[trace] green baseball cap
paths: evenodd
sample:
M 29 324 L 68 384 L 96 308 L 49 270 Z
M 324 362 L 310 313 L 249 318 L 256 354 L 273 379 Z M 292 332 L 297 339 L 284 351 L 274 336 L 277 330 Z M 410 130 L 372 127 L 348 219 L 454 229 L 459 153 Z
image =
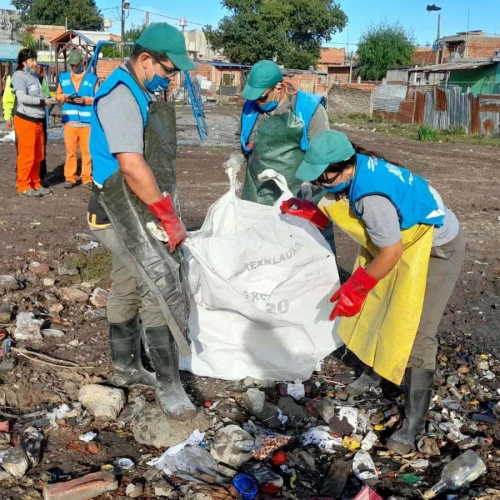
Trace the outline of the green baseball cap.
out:
M 271 61 L 263 60 L 255 64 L 250 71 L 248 81 L 243 91 L 242 96 L 248 100 L 255 100 L 262 96 L 266 89 L 273 87 L 284 80 L 282 72 L 277 64 Z
M 74 50 L 71 50 L 68 56 L 67 62 L 71 65 L 77 65 L 81 63 L 83 59 L 83 52 L 77 49 L 72 49 Z
M 310 143 L 303 161 L 296 172 L 296 177 L 301 180 L 306 181 L 313 181 L 320 177 L 330 164 L 337 163 L 347 160 L 356 153 L 353 146 L 345 134 L 334 130 L 328 130 L 321 132 L 314 136 Z
M 173 26 L 166 23 L 153 23 L 143 31 L 139 38 L 136 40 L 136 44 L 148 49 L 165 54 L 179 70 L 192 70 L 196 68 L 195 64 L 191 60 L 187 54 L 184 36 L 180 31 Z

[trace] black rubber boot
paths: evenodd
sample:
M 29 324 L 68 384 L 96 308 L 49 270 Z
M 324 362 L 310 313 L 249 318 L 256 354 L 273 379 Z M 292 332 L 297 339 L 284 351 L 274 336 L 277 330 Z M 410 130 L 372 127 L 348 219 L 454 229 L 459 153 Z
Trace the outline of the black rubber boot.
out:
M 416 449 L 415 441 L 418 434 L 422 432 L 425 428 L 425 420 L 428 412 L 431 399 L 434 376 L 434 371 L 415 368 L 408 368 L 405 373 L 404 383 L 405 405 L 405 418 L 400 429 L 394 433 L 387 441 L 386 446 L 389 450 L 401 455 L 405 455 Z
M 350 396 L 357 397 L 368 391 L 371 388 L 375 388 L 380 386 L 382 379 L 382 377 L 375 373 L 372 367 L 365 366 L 361 375 L 361 376 L 352 383 L 346 386 L 345 390 Z
M 150 359 L 155 370 L 157 383 L 156 390 L 157 401 L 158 401 L 167 415 L 176 420 L 184 421 L 194 417 L 197 411 L 187 395 L 181 383 L 179 372 L 179 355 L 177 345 L 167 325 L 163 327 L 144 328 L 145 334 L 149 348 Z
M 123 387 L 137 385 L 141 385 L 156 386 L 156 378 L 154 373 L 148 371 L 143 367 L 141 357 L 141 344 L 140 325 L 138 315 L 132 319 L 126 322 L 117 324 L 110 324 L 110 340 L 111 356 L 114 368 L 114 372 L 111 382 L 114 386 Z

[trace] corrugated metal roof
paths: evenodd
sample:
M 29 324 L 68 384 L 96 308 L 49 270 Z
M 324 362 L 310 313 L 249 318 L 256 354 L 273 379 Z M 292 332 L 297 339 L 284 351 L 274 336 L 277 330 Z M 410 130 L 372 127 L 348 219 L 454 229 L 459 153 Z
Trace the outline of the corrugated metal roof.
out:
M 479 67 L 483 67 L 493 65 L 498 62 L 491 59 L 487 60 L 479 61 L 470 61 L 461 63 L 457 62 L 452 62 L 435 65 L 424 66 L 422 67 L 409 69 L 409 72 L 441 72 L 457 70 L 466 70 L 475 69 Z

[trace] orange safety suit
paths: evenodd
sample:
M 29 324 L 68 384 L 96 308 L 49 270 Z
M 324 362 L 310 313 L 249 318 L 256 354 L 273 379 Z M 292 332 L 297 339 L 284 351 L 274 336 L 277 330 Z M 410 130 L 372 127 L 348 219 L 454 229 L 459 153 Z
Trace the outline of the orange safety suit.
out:
M 76 184 L 77 176 L 77 146 L 80 145 L 82 158 L 81 179 L 83 184 L 88 184 L 92 182 L 92 164 L 89 147 L 90 137 L 90 125 L 82 126 L 76 126 L 74 122 L 69 122 L 64 125 L 64 137 L 66 153 L 66 161 L 64 167 L 64 172 L 65 180 Z M 78 92 L 82 81 L 85 75 L 85 70 L 79 74 L 71 72 L 71 80 L 76 92 Z M 65 102 L 67 95 L 63 93 L 59 83 L 56 93 L 56 98 L 61 105 Z M 90 107 L 93 103 L 93 97 L 84 97 L 84 104 Z M 94 91 L 98 88 L 96 84 Z
M 21 193 L 30 189 L 37 189 L 41 187 L 40 174 L 40 164 L 44 157 L 45 144 L 44 137 L 43 123 L 28 120 L 14 114 L 14 127 L 17 138 L 17 176 L 16 185 L 17 191 Z

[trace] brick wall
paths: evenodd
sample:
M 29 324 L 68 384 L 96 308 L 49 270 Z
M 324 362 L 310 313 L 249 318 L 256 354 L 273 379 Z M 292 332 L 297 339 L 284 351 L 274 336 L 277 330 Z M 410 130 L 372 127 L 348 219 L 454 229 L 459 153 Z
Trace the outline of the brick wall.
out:
M 333 85 L 328 94 L 328 113 L 329 117 L 340 117 L 352 114 L 364 114 L 372 117 L 373 107 L 373 90 L 365 90 L 353 87 L 354 83 L 350 85 Z
M 474 41 L 467 43 L 467 52 L 468 58 L 493 57 L 496 50 L 500 50 L 500 38 L 497 40 L 492 40 Z
M 122 59 L 117 59 L 103 58 L 99 60 L 97 66 L 97 74 L 101 82 L 106 78 L 117 68 L 122 64 Z

